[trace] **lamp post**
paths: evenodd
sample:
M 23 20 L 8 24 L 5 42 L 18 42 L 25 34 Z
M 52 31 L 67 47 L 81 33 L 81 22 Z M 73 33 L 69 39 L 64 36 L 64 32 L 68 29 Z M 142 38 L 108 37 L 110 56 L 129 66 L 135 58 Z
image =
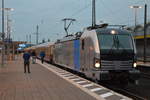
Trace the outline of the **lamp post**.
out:
M 31 33 L 29 36 L 29 42 L 31 45 Z
M 26 44 L 28 44 L 28 33 L 26 36 Z
M 146 34 L 147 36 L 146 32 L 147 24 L 146 26 L 147 22 L 147 5 L 145 0 L 144 13 L 144 45 L 143 52 L 144 64 L 146 61 L 146 53 L 147 41 Z
M 7 38 L 10 39 L 11 27 L 10 23 L 11 21 L 9 17 L 10 16 L 9 11 L 14 11 L 14 9 L 12 8 L 4 8 L 5 11 L 7 11 Z
M 36 28 L 36 44 L 38 45 L 39 33 L 39 25 L 37 25 Z
M 13 11 L 14 9 L 13 8 L 4 8 L 4 5 L 3 6 L 2 8 L 0 8 L 0 10 L 2 10 L 3 13 L 3 17 L 2 18 L 5 16 L 4 11 L 7 11 L 7 20 L 6 21 L 7 21 L 7 24 L 6 24 L 6 32 L 4 32 L 5 29 L 3 25 L 4 25 L 5 22 L 5 19 L 3 19 L 3 24 L 2 24 L 2 27 L 3 27 L 2 30 L 4 31 L 2 32 L 3 50 L 2 50 L 2 59 L 3 61 L 2 61 L 2 67 L 4 62 L 4 55 L 5 55 L 5 51 L 8 55 L 10 54 L 10 40 L 11 38 L 10 38 L 10 33 L 11 33 L 11 25 L 10 25 L 11 20 L 10 19 L 9 17 L 10 15 L 9 15 L 9 11 Z M 7 50 L 5 49 L 5 46 L 7 46 Z M 5 40 L 6 40 L 6 43 L 5 43 Z M 4 4 L 4 3 L 3 3 Z M 4 29 L 3 28 L 4 28 Z
M 5 35 L 4 31 L 5 29 L 4 25 L 5 27 L 4 22 L 4 0 L 2 0 L 2 56 L 1 61 L 2 59 L 1 64 L 3 67 L 4 63 L 4 59 L 5 47 L 4 49 L 5 44 L 4 41 Z
M 130 8 L 134 9 L 135 17 L 135 29 L 137 25 L 137 9 L 142 8 L 142 6 L 130 6 Z M 135 34 L 136 32 L 136 30 L 134 29 Z
M 36 28 L 36 32 L 32 34 L 35 34 L 36 36 L 35 40 L 36 39 L 35 41 L 37 46 L 39 43 L 39 25 L 37 23 Z M 29 37 L 30 39 L 30 36 Z
M 7 11 L 7 25 L 6 23 L 7 28 L 6 31 L 7 29 L 6 36 L 6 41 L 5 45 L 7 46 L 7 49 L 4 50 L 6 51 L 8 56 L 6 56 L 10 59 L 8 60 L 11 60 L 10 56 L 11 58 L 10 51 L 11 43 L 10 45 L 11 39 L 11 21 L 9 12 L 15 10 L 12 8 L 4 8 L 5 11 Z
M 137 21 L 137 10 L 143 7 L 141 6 L 130 6 L 131 9 L 134 9 L 135 19 L 135 26 L 134 31 L 134 35 L 136 35 L 136 31 Z M 135 41 L 135 45 L 136 43 L 136 39 L 134 39 Z
M 92 26 L 93 28 L 96 24 L 96 6 L 95 8 L 96 4 L 95 6 L 95 0 L 92 0 Z

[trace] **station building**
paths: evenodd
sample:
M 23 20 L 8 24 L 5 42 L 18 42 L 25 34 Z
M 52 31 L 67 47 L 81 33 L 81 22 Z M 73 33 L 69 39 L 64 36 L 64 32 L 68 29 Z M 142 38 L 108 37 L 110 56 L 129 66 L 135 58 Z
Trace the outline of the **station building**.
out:
M 144 37 L 144 26 L 142 25 L 138 25 L 135 27 L 128 27 L 127 30 L 131 31 L 132 35 L 133 34 L 135 41 L 137 50 L 137 54 L 138 58 L 143 59 L 144 53 L 144 46 L 145 42 Z M 148 24 L 146 26 L 146 55 L 149 60 L 150 58 L 150 22 L 148 22 Z
M 0 43 L 0 55 L 2 52 L 2 47 L 4 44 L 5 43 L 5 53 L 6 59 L 9 59 L 7 60 L 12 59 L 13 59 L 13 57 L 18 51 L 19 45 L 22 44 L 26 44 L 26 42 L 22 41 L 16 41 L 6 42 L 3 43 L 1 40 Z

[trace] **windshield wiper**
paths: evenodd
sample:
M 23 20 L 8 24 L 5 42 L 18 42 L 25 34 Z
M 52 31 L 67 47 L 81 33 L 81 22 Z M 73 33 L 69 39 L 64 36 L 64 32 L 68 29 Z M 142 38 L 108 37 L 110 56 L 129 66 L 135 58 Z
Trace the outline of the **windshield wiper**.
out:
M 113 44 L 108 53 L 111 54 L 115 53 L 113 51 L 114 46 L 116 49 L 117 50 L 118 50 L 122 48 L 122 50 L 121 54 L 127 54 L 131 52 L 128 52 L 125 48 L 120 42 L 117 35 L 114 35 L 113 38 Z
M 113 39 L 113 44 L 109 51 L 108 50 L 108 54 L 113 54 L 113 50 L 114 46 L 116 48 L 118 48 L 117 44 L 118 46 L 117 38 L 114 34 Z

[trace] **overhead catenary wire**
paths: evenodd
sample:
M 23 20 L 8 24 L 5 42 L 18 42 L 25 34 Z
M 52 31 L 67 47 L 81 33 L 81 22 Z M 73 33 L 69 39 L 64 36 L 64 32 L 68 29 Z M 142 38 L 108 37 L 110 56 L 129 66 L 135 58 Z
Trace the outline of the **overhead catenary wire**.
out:
M 105 6 L 105 9 L 106 8 L 110 11 L 109 12 L 111 13 L 108 14 L 104 16 L 108 16 L 104 18 L 107 19 L 111 18 L 114 14 L 119 14 L 120 11 L 120 13 L 123 12 L 124 9 L 118 9 L 118 10 L 113 12 L 111 9 L 109 9 L 107 8 L 109 7 L 106 7 L 106 6 L 107 5 L 105 5 L 103 0 L 101 0 L 102 2 L 100 3 L 104 5 L 102 6 Z M 144 17 L 141 17 L 137 19 L 140 20 L 141 23 L 143 21 Z M 125 21 L 125 23 L 120 22 L 123 24 L 129 23 L 130 22 L 131 24 L 132 19 L 131 21 L 127 20 L 129 21 Z M 143 1 L 138 1 L 134 3 L 136 4 L 134 5 L 141 3 Z M 118 16 L 117 19 L 121 19 L 121 17 L 119 18 Z M 149 20 L 149 17 L 148 18 Z M 142 20 L 141 20 L 141 19 L 142 19 Z
M 123 12 L 123 9 L 120 9 L 120 8 L 116 11 L 112 11 L 112 10 L 108 8 L 110 7 L 106 7 L 106 6 L 103 0 L 98 0 L 101 1 L 102 7 L 103 5 L 106 9 L 107 8 L 107 9 L 109 13 L 110 14 L 108 14 L 104 16 L 109 16 L 104 18 L 106 19 L 107 18 L 107 19 L 112 17 L 110 16 L 113 16 L 115 14 L 120 14 L 117 12 L 121 12 L 119 13 Z M 81 9 L 76 12 L 77 13 L 72 14 L 73 17 L 74 15 L 77 16 L 82 12 L 89 7 L 90 7 L 91 4 L 88 4 L 88 5 Z M 123 22 L 125 23 L 121 22 L 119 23 L 125 24 L 130 22 L 131 23 L 135 20 L 133 19 L 126 21 Z M 142 2 L 143 1 L 139 1 L 135 2 L 135 4 L 138 4 Z M 144 18 L 142 17 L 141 17 L 137 19 L 139 19 L 140 20 Z M 118 17 L 117 19 L 122 19 Z
M 88 4 L 88 5 L 80 9 L 71 15 L 71 17 L 76 16 L 82 12 L 86 9 L 90 7 L 91 5 L 92 4 Z
M 91 4 L 88 4 L 88 5 L 80 9 L 71 15 L 71 17 L 77 16 L 78 14 L 82 12 L 89 7 L 90 7 Z M 55 28 L 58 24 L 59 21 L 55 22 L 55 25 L 52 26 L 51 29 Z M 56 33 L 55 35 L 57 35 Z M 59 24 L 60 24 L 60 23 L 59 22 Z
M 77 24 L 79 24 L 79 21 L 80 23 L 83 21 L 83 19 L 81 19 L 79 17 L 82 17 L 79 15 L 91 6 L 91 3 L 88 4 L 83 7 L 79 9 L 77 9 L 77 11 L 74 12 L 73 14 L 70 15 L 70 17 L 73 17 L 74 18 L 76 17 L 77 20 Z M 103 0 L 96 0 L 96 1 L 101 1 L 101 3 L 103 6 L 105 6 L 105 7 L 109 13 L 105 15 L 106 17 L 103 18 L 108 19 L 111 18 L 114 14 L 118 14 L 122 12 L 122 10 L 124 10 L 124 9 L 121 9 L 120 8 L 117 11 L 113 11 L 112 9 L 109 8 L 109 7 L 106 7 L 106 5 L 105 2 Z M 55 23 L 55 25 L 52 26 L 51 28 L 53 29 L 53 27 L 56 27 L 58 25 L 58 22 Z M 142 1 L 141 0 L 136 2 L 135 2 L 135 4 L 142 3 Z M 124 21 L 126 23 L 127 22 L 128 24 L 129 20 L 128 21 Z M 117 17 L 117 19 L 122 19 Z M 132 22 L 130 21 L 130 23 Z M 119 22 L 122 23 L 122 22 Z M 57 13 L 58 13 L 58 12 Z M 79 18 L 79 19 L 78 18 Z M 85 19 L 84 19 L 85 20 Z M 83 24 L 83 23 L 82 23 Z M 123 24 L 124 24 L 124 23 Z
M 108 6 L 107 8 L 103 0 L 99 0 L 97 1 L 101 1 L 102 6 L 103 6 L 107 9 L 109 13 L 104 16 L 109 16 L 104 18 L 107 19 L 105 18 L 110 18 L 115 14 L 120 14 L 117 12 L 120 12 L 121 13 L 123 9 L 120 9 L 120 8 L 116 11 L 112 11 L 111 8 L 110 10 Z M 88 5 L 80 9 L 76 12 L 71 15 L 71 17 L 75 16 L 79 16 L 79 14 L 91 6 L 91 4 L 88 4 Z M 138 1 L 134 3 L 136 3 L 136 4 L 141 2 L 142 1 Z M 119 17 L 119 19 L 120 19 L 120 18 Z
M 131 19 L 131 20 L 120 22 L 120 24 L 123 24 L 128 22 L 133 23 L 134 23 L 134 19 Z M 137 19 L 144 19 L 144 17 L 140 17 Z M 145 23 L 141 22 L 143 23 L 139 23 L 139 25 L 143 25 Z

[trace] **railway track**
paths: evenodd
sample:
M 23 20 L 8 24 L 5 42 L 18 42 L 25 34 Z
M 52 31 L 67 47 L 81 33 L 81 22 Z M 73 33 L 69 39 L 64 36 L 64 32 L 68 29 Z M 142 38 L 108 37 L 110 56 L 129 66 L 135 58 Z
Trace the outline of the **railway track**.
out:
M 129 97 L 133 99 L 134 100 L 148 100 L 144 98 L 137 95 L 137 94 L 130 92 L 130 90 L 127 90 L 123 88 L 124 89 L 120 88 L 117 88 L 113 86 L 110 86 L 110 84 L 105 85 L 107 84 L 104 83 L 100 84 L 102 83 L 98 83 L 98 84 L 110 89 L 114 91 Z M 83 75 L 82 75 L 79 73 L 73 71 L 69 69 L 65 68 L 64 67 L 59 65 L 53 64 L 54 65 L 57 67 L 62 68 L 60 69 L 66 70 L 81 77 L 86 79 L 90 81 L 93 81 L 94 83 L 94 81 L 88 78 Z M 150 76 L 149 77 L 150 79 Z
M 139 65 L 137 69 L 141 71 L 141 76 L 144 78 L 150 79 L 150 67 L 140 66 Z
M 140 96 L 135 93 L 129 91 L 133 91 L 131 90 L 128 88 L 128 89 L 120 87 L 114 86 L 109 83 L 104 83 L 106 82 L 102 83 L 95 82 L 95 83 L 99 83 L 98 84 L 110 89 L 114 91 L 124 95 L 133 99 L 134 100 L 149 100 Z M 53 65 L 57 67 L 70 72 L 77 75 L 90 81 L 94 82 L 94 81 L 86 77 L 80 73 L 76 72 L 62 66 L 55 64 L 51 64 Z M 146 73 L 142 73 L 142 77 L 150 79 L 150 75 Z M 51 63 L 47 62 L 48 63 L 50 64 Z
M 134 100 L 148 100 L 134 93 L 130 92 L 130 90 L 123 89 L 119 88 L 113 88 L 115 89 L 111 89 L 117 92 L 127 96 L 133 99 Z
M 141 73 L 142 77 L 150 79 L 150 74 L 144 73 L 143 72 Z

